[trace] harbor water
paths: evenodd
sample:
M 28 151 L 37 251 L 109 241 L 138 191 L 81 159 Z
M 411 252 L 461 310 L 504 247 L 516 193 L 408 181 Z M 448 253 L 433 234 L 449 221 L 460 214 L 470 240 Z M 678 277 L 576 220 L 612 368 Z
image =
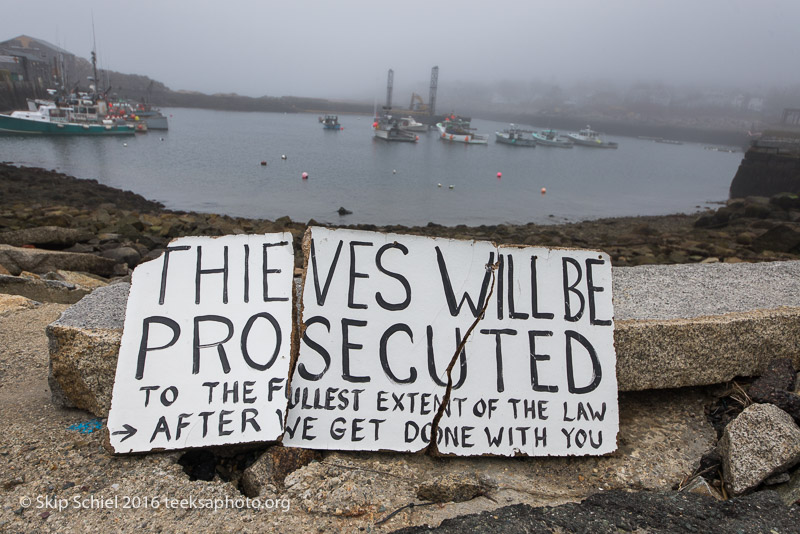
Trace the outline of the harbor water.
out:
M 284 216 L 303 222 L 423 225 L 432 222 L 445 225 L 550 223 L 607 217 L 691 213 L 724 199 L 743 154 L 709 150 L 698 144 L 675 145 L 625 137 L 607 137 L 619 143 L 619 149 L 522 147 L 494 144 L 494 132 L 509 127 L 502 123 L 472 120 L 478 133 L 490 134 L 489 146 L 453 144 L 440 140 L 435 131 L 420 134 L 418 143 L 390 143 L 373 139 L 371 117 L 340 115 L 341 131 L 323 130 L 316 115 L 218 111 L 170 108 L 162 110 L 169 118 L 169 131 L 152 131 L 134 136 L 106 138 L 0 137 L 0 160 L 21 165 L 43 167 L 138 193 L 149 199 L 160 201 L 170 209 L 218 213 L 244 217 L 273 219 Z M 545 129 L 548 125 L 518 125 L 528 129 Z M 336 212 L 341 206 L 354 213 L 342 216 Z

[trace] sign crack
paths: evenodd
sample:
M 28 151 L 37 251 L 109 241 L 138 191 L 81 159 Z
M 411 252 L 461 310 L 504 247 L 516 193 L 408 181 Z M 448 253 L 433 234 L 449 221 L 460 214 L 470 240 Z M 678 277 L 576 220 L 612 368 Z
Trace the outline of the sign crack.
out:
M 499 261 L 493 264 L 487 263 L 485 267 L 492 274 L 490 289 L 484 301 L 480 306 L 480 312 L 465 334 L 459 345 L 457 346 L 453 355 L 446 369 L 447 379 L 446 391 L 441 403 L 431 423 L 430 440 L 428 445 L 425 449 L 425 454 L 435 456 L 439 455 L 437 440 L 439 425 L 449 403 L 451 394 L 453 388 L 452 371 L 461 353 L 475 328 L 484 317 L 495 288 L 496 278 L 495 272 L 499 266 Z

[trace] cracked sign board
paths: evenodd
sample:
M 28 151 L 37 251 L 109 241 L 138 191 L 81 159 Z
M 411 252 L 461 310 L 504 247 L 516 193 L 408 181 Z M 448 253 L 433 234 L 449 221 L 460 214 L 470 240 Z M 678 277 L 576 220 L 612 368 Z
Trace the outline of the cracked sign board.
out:
M 291 382 L 284 444 L 315 449 L 417 451 L 427 450 L 446 455 L 600 455 L 616 450 L 618 414 L 610 258 L 597 251 L 496 246 L 491 243 L 311 227 L 304 239 L 306 266 L 303 287 L 301 340 Z
M 138 266 L 133 273 L 108 422 L 110 445 L 118 453 L 279 440 L 283 432 L 291 352 L 294 283 L 292 237 L 289 233 L 212 237 L 187 237 L 173 241 L 160 258 Z

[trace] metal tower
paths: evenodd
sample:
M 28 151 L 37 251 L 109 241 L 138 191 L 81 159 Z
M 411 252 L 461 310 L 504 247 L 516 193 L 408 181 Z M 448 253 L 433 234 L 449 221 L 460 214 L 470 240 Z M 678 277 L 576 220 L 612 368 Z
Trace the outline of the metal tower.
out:
M 393 70 L 389 68 L 388 74 L 387 85 L 386 102 L 386 106 L 385 104 L 386 109 L 391 109 L 392 103 L 393 81 Z
M 431 74 L 430 91 L 429 95 L 428 108 L 429 115 L 433 116 L 435 114 L 436 98 L 438 83 L 438 73 L 439 69 L 437 65 L 432 68 Z

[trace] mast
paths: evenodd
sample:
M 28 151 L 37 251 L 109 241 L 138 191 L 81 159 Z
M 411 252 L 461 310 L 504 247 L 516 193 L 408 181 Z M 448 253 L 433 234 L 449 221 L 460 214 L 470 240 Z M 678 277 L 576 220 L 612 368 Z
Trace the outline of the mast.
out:
M 98 92 L 98 84 L 99 82 L 97 72 L 96 42 L 95 29 L 94 23 L 93 12 L 92 13 L 92 21 L 93 43 L 93 48 L 91 54 L 92 65 L 93 71 L 94 91 L 94 95 L 97 96 Z

